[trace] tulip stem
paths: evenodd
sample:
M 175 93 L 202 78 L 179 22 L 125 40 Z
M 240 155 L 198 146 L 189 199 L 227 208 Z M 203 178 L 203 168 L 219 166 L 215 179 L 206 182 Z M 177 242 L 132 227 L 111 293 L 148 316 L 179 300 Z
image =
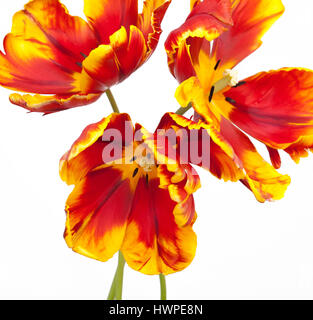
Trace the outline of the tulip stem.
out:
M 160 283 L 161 299 L 162 300 L 167 300 L 166 285 L 166 280 L 164 275 L 162 274 L 159 275 Z
M 121 251 L 119 251 L 118 260 L 118 265 L 116 271 L 110 290 L 107 300 L 121 300 L 122 298 L 123 280 L 124 272 L 125 260 Z
M 115 99 L 110 89 L 108 89 L 107 91 L 106 89 L 106 94 L 109 101 L 113 110 L 113 112 L 117 113 L 121 113 L 120 112 Z
M 192 108 L 192 103 L 190 103 L 186 106 L 188 107 L 182 107 L 178 109 L 175 113 L 179 115 L 183 115 L 189 110 Z

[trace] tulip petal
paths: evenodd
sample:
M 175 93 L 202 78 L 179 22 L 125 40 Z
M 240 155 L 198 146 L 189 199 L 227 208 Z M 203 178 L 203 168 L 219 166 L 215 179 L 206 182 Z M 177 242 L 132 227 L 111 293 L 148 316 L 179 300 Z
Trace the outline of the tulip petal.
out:
M 242 60 L 257 49 L 262 44 L 261 39 L 266 32 L 272 25 L 284 12 L 284 8 L 280 0 L 258 0 L 254 1 L 246 0 L 220 1 L 209 1 L 211 0 L 197 1 L 192 0 L 191 3 L 192 10 L 185 23 L 179 28 L 173 31 L 169 36 L 165 44 L 168 57 L 168 62 L 171 73 L 181 82 L 196 74 L 203 87 L 207 89 L 214 83 L 222 78 L 225 69 L 232 69 Z M 186 71 L 183 62 L 178 61 L 179 59 L 188 60 L 187 52 L 191 62 L 187 63 Z M 191 72 L 190 63 L 192 64 L 195 70 Z M 202 39 L 189 39 L 193 37 L 198 37 Z
M 111 167 L 107 167 L 100 170 L 92 171 L 75 186 L 66 203 L 66 211 L 67 217 L 64 235 L 67 245 L 75 251 L 88 257 L 102 261 L 106 261 L 112 257 L 120 248 L 124 238 L 128 215 L 131 209 L 131 205 L 133 196 L 130 186 L 129 181 L 122 178 L 123 174 L 118 168 Z
M 25 5 L 25 14 L 32 20 L 33 20 L 45 36 L 49 45 L 53 48 L 56 54 L 68 55 L 69 59 L 70 60 L 65 63 L 72 62 L 71 68 L 78 67 L 77 63 L 81 63 L 91 50 L 95 48 L 98 44 L 95 34 L 89 25 L 82 18 L 69 15 L 67 8 L 57 0 L 34 0 Z M 68 67 L 68 63 L 63 65 Z M 63 57 L 60 55 L 60 60 Z
M 126 114 L 118 114 L 114 113 L 97 123 L 87 126 L 78 139 L 73 144 L 69 151 L 60 159 L 60 176 L 63 181 L 70 185 L 76 183 L 86 175 L 91 170 L 105 164 L 106 160 L 104 152 L 104 149 L 109 142 L 104 138 L 103 134 L 105 130 L 110 130 L 114 133 L 118 133 L 121 135 L 117 139 L 116 144 L 120 143 L 124 146 L 126 146 L 131 142 L 127 139 L 133 138 L 133 129 L 130 117 Z M 115 157 L 119 157 L 118 153 Z
M 233 25 L 216 40 L 214 46 L 213 51 L 217 61 L 221 61 L 220 75 L 222 75 L 223 70 L 233 68 L 241 61 L 257 49 L 262 43 L 261 39 L 263 36 L 273 24 L 284 12 L 284 7 L 281 0 L 233 0 L 232 5 L 233 9 L 232 13 Z
M 87 55 L 92 48 L 96 46 L 96 40 L 93 33 L 87 23 L 82 19 L 78 17 L 73 17 L 68 14 L 67 10 L 59 1 L 53 0 L 44 1 L 42 0 L 34 0 L 25 5 L 25 10 L 16 13 L 13 19 L 12 32 L 5 37 L 4 44 L 4 49 L 7 54 L 0 53 L 0 84 L 9 88 L 27 92 L 46 94 L 60 94 L 76 93 L 80 92 L 79 82 L 76 80 L 80 77 L 81 63 L 85 54 Z
M 148 57 L 151 55 L 157 46 L 160 37 L 162 32 L 161 23 L 168 8 L 172 0 L 146 0 L 143 5 L 143 12 L 138 17 L 138 27 L 142 32 L 148 47 L 148 54 L 147 52 Z
M 83 65 L 84 71 L 91 77 L 102 83 L 102 90 L 105 90 L 121 81 L 125 79 L 143 63 L 146 57 L 146 47 L 142 32 L 137 28 L 131 25 L 129 35 L 127 34 L 126 29 L 122 27 L 110 37 L 110 44 L 106 45 L 101 45 L 90 53 L 90 55 L 84 60 Z
M 231 2 L 228 0 L 219 0 L 215 1 L 209 0 L 198 1 L 196 2 L 193 0 L 191 2 L 191 7 L 192 11 L 191 12 L 187 18 L 187 20 L 191 18 L 192 17 L 200 15 L 211 15 L 213 16 L 220 21 L 227 25 L 231 25 L 233 23 L 231 15 Z
M 246 174 L 245 178 L 243 180 L 244 184 L 252 191 L 259 202 L 277 200 L 281 199 L 290 183 L 290 179 L 288 175 L 282 175 L 279 173 L 261 157 L 248 137 L 233 125 L 226 119 L 223 118 L 221 122 L 221 135 L 230 143 L 241 162 Z
M 215 176 L 226 181 L 242 181 L 254 194 L 257 200 L 261 202 L 275 200 L 282 198 L 290 182 L 290 178 L 286 175 L 281 175 L 269 164 L 263 160 L 248 137 L 229 122 L 228 120 L 221 118 L 220 132 L 217 131 L 214 126 L 208 124 L 201 121 L 196 123 L 179 115 L 169 113 L 164 115 L 159 125 L 159 128 L 177 128 L 183 128 L 190 131 L 195 130 L 205 130 L 209 133 L 210 139 L 203 139 L 203 132 L 199 135 L 195 135 L 195 141 L 190 134 L 187 143 L 192 146 L 197 145 L 200 154 L 203 147 L 203 142 L 209 144 L 210 154 L 210 158 L 209 167 L 206 163 L 194 163 L 208 170 Z M 180 148 L 183 148 L 183 140 L 177 145 L 178 153 L 180 153 Z M 187 161 L 192 163 L 192 159 L 188 158 Z
M 182 270 L 188 266 L 194 258 L 196 246 L 196 236 L 192 229 L 193 222 L 185 227 L 180 227 L 175 223 L 173 212 L 176 204 L 170 197 L 168 191 L 160 188 L 158 179 L 152 179 L 147 186 L 145 179 L 141 178 L 138 183 L 133 202 L 132 210 L 130 214 L 123 244 L 121 249 L 127 262 L 130 267 L 145 274 L 168 274 Z
M 65 110 L 76 107 L 87 105 L 92 103 L 98 100 L 101 95 L 102 94 L 76 95 L 62 97 L 54 96 L 30 95 L 21 95 L 17 93 L 10 95 L 10 101 L 14 104 L 22 107 L 32 112 L 41 112 L 45 114 L 48 114 Z
M 175 207 L 173 212 L 175 219 L 176 224 L 180 227 L 187 226 L 195 220 L 196 216 L 193 194 L 201 187 L 200 178 L 197 173 L 194 169 L 190 164 L 180 164 L 176 163 L 175 165 L 160 165 L 158 169 L 158 178 L 160 179 L 159 188 L 168 190 L 171 199 L 177 203 Z
M 243 85 L 236 87 L 230 89 L 224 93 L 229 103 L 221 107 L 221 112 L 236 125 L 250 135 L 264 143 L 268 146 L 275 149 L 285 149 L 297 162 L 301 156 L 307 156 L 306 151 L 313 147 L 313 71 L 302 69 L 286 69 L 267 72 L 262 72 L 243 81 Z
M 212 106 L 214 101 L 210 103 L 208 94 L 206 90 L 205 91 L 197 77 L 191 77 L 180 84 L 175 93 L 175 96 L 179 104 L 183 107 L 187 107 L 191 102 L 195 111 L 205 119 L 207 123 L 216 125 L 214 126 L 219 128 L 219 118 L 220 116 Z
M 118 62 L 120 75 L 120 81 L 125 79 L 133 72 L 145 61 L 147 49 L 144 38 L 142 32 L 138 28 L 134 26 L 130 26 L 129 36 L 128 37 L 125 28 L 121 28 L 120 30 L 110 37 L 110 42 L 115 54 L 116 58 Z
M 84 70 L 90 77 L 95 79 L 103 84 L 102 91 L 106 90 L 112 86 L 119 82 L 119 69 L 113 49 L 111 45 L 101 45 L 93 50 L 89 55 L 83 62 L 83 66 Z
M 165 48 L 167 53 L 169 69 L 175 78 L 180 82 L 181 82 L 194 75 L 198 70 L 198 72 L 202 71 L 198 68 L 188 75 L 184 69 L 184 63 L 178 60 L 179 59 L 183 58 L 184 61 L 188 60 L 187 56 L 189 55 L 190 62 L 187 65 L 187 69 L 190 70 L 190 63 L 194 66 L 201 65 L 204 70 L 205 68 L 205 74 L 209 74 L 208 69 L 209 66 L 203 66 L 204 63 L 200 60 L 204 60 L 206 65 L 208 63 L 214 67 L 217 61 L 211 61 L 210 54 L 210 46 L 209 42 L 220 36 L 226 30 L 228 25 L 223 21 L 229 21 L 229 16 L 225 15 L 222 22 L 220 19 L 221 15 L 225 14 L 224 10 L 219 9 L 225 5 L 221 2 L 217 8 L 211 8 L 211 11 L 205 13 L 200 11 L 196 14 L 192 12 L 184 24 L 170 33 L 165 43 Z M 192 44 L 193 38 L 205 39 L 206 41 L 202 42 L 204 46 L 203 48 L 196 39 L 196 44 Z M 205 76 L 204 74 L 199 74 L 200 78 L 204 80 Z M 191 48 L 194 51 L 192 56 L 190 52 Z M 193 9 L 196 10 L 200 5 L 201 3 Z
M 167 130 L 171 128 L 175 130 L 177 134 L 181 129 L 186 130 L 185 138 L 180 140 L 177 145 L 174 146 L 176 151 L 180 156 L 180 161 L 184 163 L 192 163 L 210 171 L 216 177 L 225 181 L 236 181 L 243 179 L 244 175 L 242 171 L 241 164 L 232 147 L 217 130 L 213 126 L 201 121 L 195 122 L 182 116 L 171 113 L 168 113 L 163 116 L 157 128 Z M 201 158 L 191 156 L 195 154 Z M 182 157 L 183 153 L 188 156 Z M 207 159 L 208 153 L 209 155 L 209 159 Z
M 138 0 L 113 0 L 115 1 L 107 0 L 84 0 L 84 12 L 88 20 L 93 27 L 97 34 L 100 42 L 103 44 L 108 44 L 110 36 L 121 28 L 121 26 L 125 27 L 128 30 L 131 25 L 137 26 L 138 10 Z

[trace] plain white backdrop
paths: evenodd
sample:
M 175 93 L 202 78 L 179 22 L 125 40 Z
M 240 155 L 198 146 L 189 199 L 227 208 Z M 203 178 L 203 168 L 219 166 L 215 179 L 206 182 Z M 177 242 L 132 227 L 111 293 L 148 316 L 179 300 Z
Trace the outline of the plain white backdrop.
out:
M 10 104 L 8 98 L 10 91 L 0 87 L 0 299 L 106 299 L 117 262 L 116 256 L 105 264 L 77 254 L 68 249 L 63 239 L 65 217 L 64 204 L 71 189 L 60 180 L 58 173 L 58 160 L 88 124 L 96 122 L 112 112 L 105 96 L 92 105 L 63 112 L 44 117 L 38 114 L 27 114 L 25 110 Z M 167 277 L 168 299 L 313 299 L 313 293 L 313 155 L 296 165 L 284 154 L 281 172 L 290 174 L 292 182 L 284 198 L 278 202 L 262 204 L 258 203 L 250 192 L 239 183 L 223 183 L 204 171 L 199 170 L 203 187 L 195 194 L 198 219 L 194 227 L 198 237 L 197 253 L 193 262 L 186 270 Z M 168 33 L 184 21 L 189 11 L 189 0 L 173 0 L 163 23 L 163 33 L 158 48 L 150 60 L 126 81 L 112 89 L 121 111 L 130 113 L 133 121 L 140 123 L 148 129 L 153 130 L 165 112 L 174 111 L 179 107 L 173 96 L 178 84 L 168 71 L 163 45 Z M 313 70 L 313 4 L 311 0 L 284 0 L 286 12 L 264 37 L 263 46 L 237 67 L 241 78 L 263 71 L 285 67 L 305 67 Z M 125 267 L 124 299 L 159 299 L 158 276 L 146 276 Z M 1 40 L 10 31 L 12 15 L 22 8 L 26 0 L 0 1 L 0 36 Z M 83 0 L 64 0 L 71 14 L 83 16 Z M 267 157 L 264 146 L 257 144 L 260 151 Z

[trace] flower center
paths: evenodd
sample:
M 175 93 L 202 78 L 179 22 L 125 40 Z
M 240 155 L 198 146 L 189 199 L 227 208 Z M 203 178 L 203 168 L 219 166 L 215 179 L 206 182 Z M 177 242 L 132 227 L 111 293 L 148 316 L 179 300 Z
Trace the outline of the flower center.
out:
M 238 83 L 238 72 L 230 69 L 226 69 L 223 74 L 223 78 L 216 82 L 211 88 L 211 90 L 209 96 L 209 102 L 211 102 L 214 94 L 219 92 L 226 88 L 227 87 L 231 86 L 232 87 L 237 85 Z
M 147 155 L 148 156 L 142 157 L 136 160 L 137 164 L 146 172 L 150 172 L 155 165 L 155 164 L 151 156 Z

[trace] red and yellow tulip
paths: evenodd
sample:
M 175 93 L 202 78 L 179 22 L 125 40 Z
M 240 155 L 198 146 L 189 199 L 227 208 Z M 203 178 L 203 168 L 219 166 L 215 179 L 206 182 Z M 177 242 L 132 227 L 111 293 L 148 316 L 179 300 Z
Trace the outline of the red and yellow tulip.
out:
M 65 6 L 58 0 L 33 0 L 26 4 L 23 10 L 18 12 L 14 15 L 11 33 L 7 34 L 4 40 L 4 53 L 0 51 L 0 84 L 10 89 L 32 94 L 22 95 L 18 93 L 10 95 L 10 101 L 15 104 L 34 112 L 50 113 L 92 103 L 97 100 L 104 91 L 125 79 L 148 59 L 155 49 L 162 31 L 160 27 L 162 20 L 171 0 L 145 0 L 142 13 L 138 15 L 138 0 L 84 0 L 84 12 L 87 18 L 88 22 L 79 17 L 71 16 Z
M 173 127 L 206 126 L 211 127 L 212 146 L 215 150 L 212 158 L 210 170 L 216 176 L 225 180 L 240 181 L 251 190 L 259 201 L 274 200 L 282 198 L 291 178 L 276 171 L 281 165 L 279 150 L 284 150 L 297 162 L 313 148 L 313 72 L 307 69 L 285 68 L 275 71 L 263 72 L 238 82 L 234 78 L 233 68 L 262 44 L 261 39 L 264 34 L 283 13 L 284 8 L 280 0 L 243 0 L 199 1 L 191 0 L 192 10 L 184 24 L 170 34 L 165 44 L 170 71 L 180 83 L 175 96 L 183 108 L 191 104 L 195 111 L 195 122 L 173 114 L 167 115 L 166 118 Z M 265 144 L 269 152 L 272 165 L 266 162 L 257 151 L 248 135 Z
M 190 264 L 195 254 L 196 246 L 196 236 L 192 229 L 196 217 L 193 194 L 200 186 L 199 178 L 190 165 L 165 161 L 164 154 L 159 153 L 154 143 L 157 134 L 151 134 L 138 124 L 133 127 L 130 117 L 126 114 L 114 113 L 99 122 L 87 127 L 60 161 L 60 176 L 66 183 L 76 185 L 68 198 L 66 204 L 67 221 L 64 235 L 68 246 L 80 254 L 102 261 L 108 261 L 119 249 L 130 267 L 145 274 L 167 274 L 182 270 Z M 108 136 L 116 131 L 120 137 L 112 142 L 118 151 L 111 150 L 112 143 Z

